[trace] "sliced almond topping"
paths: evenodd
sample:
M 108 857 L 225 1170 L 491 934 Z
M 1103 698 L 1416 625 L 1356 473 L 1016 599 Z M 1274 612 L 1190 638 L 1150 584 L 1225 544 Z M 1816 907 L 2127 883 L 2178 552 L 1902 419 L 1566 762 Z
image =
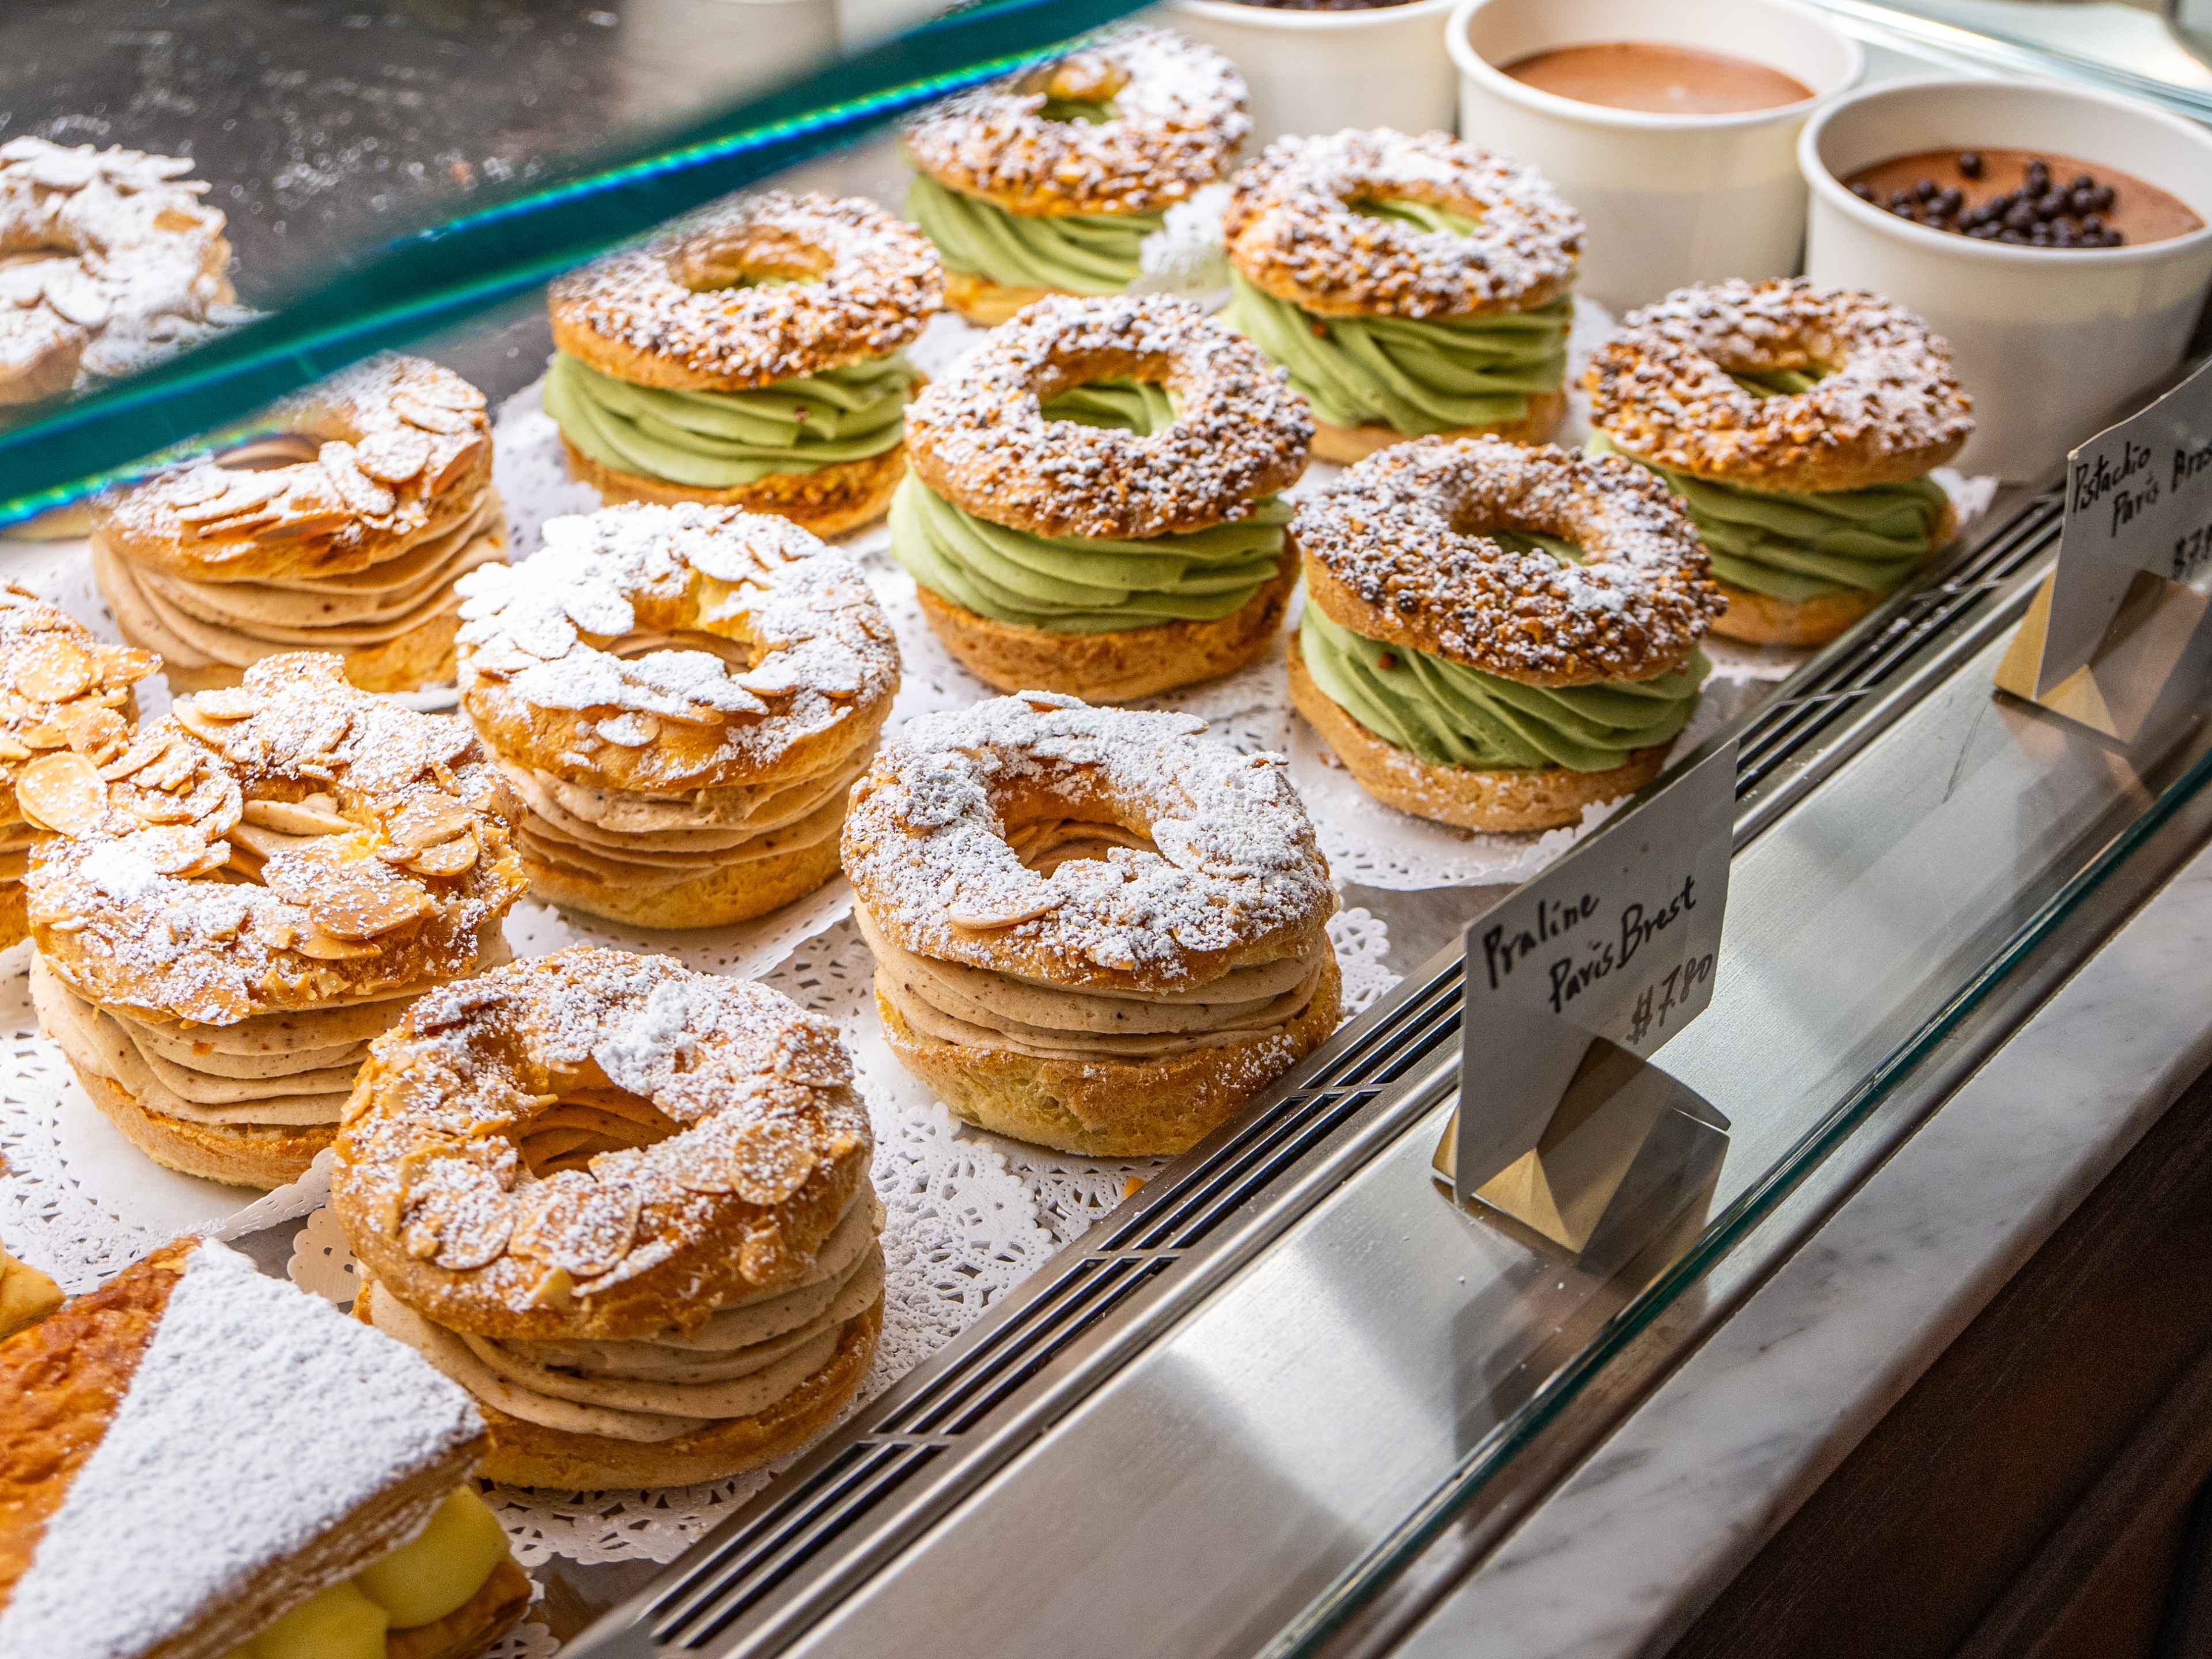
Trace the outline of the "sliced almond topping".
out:
M 34 751 L 12 736 L 0 732 L 0 760 L 19 760 L 29 757 Z
M 362 471 L 373 479 L 391 486 L 404 483 L 418 476 L 430 457 L 430 440 L 420 432 L 395 428 L 371 434 L 355 446 L 355 461 Z
M 172 735 L 158 731 L 142 732 L 122 756 L 101 768 L 101 775 L 111 782 L 129 778 L 166 754 L 176 741 Z
M 262 471 L 223 471 L 219 474 L 225 486 L 222 492 L 175 509 L 179 522 L 193 527 L 255 509 L 274 499 L 287 487 L 289 468 L 277 468 Z
M 417 795 L 386 823 L 386 833 L 401 847 L 412 849 L 433 847 L 448 842 L 471 826 L 474 814 L 465 802 L 450 796 L 426 793 Z
M 335 442 L 324 444 L 318 454 L 334 492 L 354 512 L 367 517 L 382 517 L 393 512 L 398 501 L 392 492 L 368 476 L 359 466 L 352 445 Z
M 222 470 L 211 465 L 203 464 L 164 483 L 162 493 L 173 508 L 190 507 L 213 500 L 228 492 L 228 478 Z
M 473 835 L 465 835 L 437 846 L 416 851 L 399 860 L 414 872 L 425 876 L 448 878 L 460 876 L 474 866 L 479 857 L 478 843 Z
M 70 635 L 58 633 L 37 635 L 15 653 L 8 665 L 8 683 L 24 696 L 40 702 L 58 703 L 77 696 L 100 682 L 100 674 L 96 657 Z
M 34 750 L 49 750 L 67 747 L 68 732 L 50 716 L 20 730 L 21 740 Z
M 452 487 L 481 463 L 489 447 L 487 440 L 479 435 L 471 435 L 456 447 L 432 476 L 429 487 L 434 493 L 441 492 Z
M 392 397 L 390 406 L 393 413 L 410 425 L 425 431 L 449 435 L 471 431 L 475 422 L 466 414 L 426 401 L 409 392 L 401 392 Z
M 974 900 L 955 902 L 946 911 L 946 919 L 954 927 L 978 930 L 988 930 L 1012 926 L 1051 913 L 1063 902 L 1066 896 L 1040 881 L 1033 896 L 1024 897 L 1009 895 L 997 900 Z
M 650 744 L 660 732 L 660 722 L 653 715 L 635 712 L 625 712 L 601 720 L 597 726 L 597 732 L 607 743 L 627 748 L 640 748 Z
M 102 666 L 103 684 L 113 690 L 125 689 L 149 676 L 160 667 L 160 659 L 155 653 L 137 647 L 109 646 L 104 649 Z
M 26 819 L 35 826 L 74 837 L 83 836 L 96 829 L 105 817 L 108 804 L 106 785 L 92 763 L 79 755 L 66 751 L 43 756 L 27 765 L 18 778 L 16 787 L 19 809 Z
M 565 1268 L 578 1279 L 593 1278 L 618 1266 L 634 1246 L 641 1206 L 637 1192 L 625 1183 L 599 1182 L 576 1171 L 546 1179 L 525 1196 L 509 1245 L 513 1251 Z
M 575 1280 L 567 1268 L 556 1265 L 548 1267 L 531 1287 L 527 1297 L 531 1306 L 554 1310 L 566 1308 L 574 1301 Z
M 379 949 L 374 945 L 344 940 L 316 931 L 299 937 L 292 947 L 300 955 L 318 960 L 334 961 L 347 960 L 374 956 Z
M 352 514 L 340 504 L 309 511 L 286 511 L 272 524 L 256 532 L 257 541 L 276 544 L 331 534 L 352 521 Z
M 431 908 L 430 895 L 418 882 L 392 872 L 375 860 L 366 860 L 337 866 L 302 902 L 318 929 L 345 939 L 370 939 L 415 921 Z
M 245 823 L 289 836 L 349 835 L 357 827 L 342 816 L 313 805 L 257 799 L 244 803 L 240 815 Z
M 198 693 L 185 701 L 185 704 L 212 720 L 228 722 L 250 718 L 266 707 L 266 701 L 261 695 L 238 686 L 218 688 Z
M 125 750 L 130 739 L 130 726 L 113 709 L 89 702 L 72 702 L 58 708 L 51 719 L 67 736 L 68 746 L 98 763 L 113 760 Z
M 410 395 L 436 406 L 471 413 L 483 411 L 487 405 L 484 395 L 477 388 L 458 377 L 424 376 L 409 386 Z
M 178 875 L 204 860 L 210 850 L 208 842 L 191 826 L 147 828 L 126 836 L 116 845 L 142 857 L 160 874 Z

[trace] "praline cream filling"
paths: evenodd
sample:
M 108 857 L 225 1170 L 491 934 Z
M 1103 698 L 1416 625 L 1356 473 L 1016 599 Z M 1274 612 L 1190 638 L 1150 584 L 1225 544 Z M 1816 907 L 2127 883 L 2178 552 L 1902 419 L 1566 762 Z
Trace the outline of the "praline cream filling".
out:
M 665 795 L 607 790 L 573 782 L 499 757 L 497 763 L 524 805 L 516 835 L 523 849 L 549 865 L 574 870 L 597 880 L 635 888 L 668 887 L 730 865 L 766 859 L 818 845 L 839 834 L 851 785 L 866 768 L 866 754 L 842 757 L 817 773 L 771 784 L 702 789 Z
M 496 1411 L 550 1429 L 641 1443 L 661 1443 L 731 1419 L 757 1416 L 795 1392 L 833 1361 L 848 1324 L 881 1300 L 884 1268 L 878 1237 L 884 1213 L 871 1188 L 865 1187 L 821 1248 L 811 1271 L 795 1284 L 720 1306 L 698 1327 L 631 1340 L 528 1340 L 486 1338 L 441 1327 L 380 1285 L 369 1306 L 376 1327 L 411 1346 Z
M 192 1025 L 149 1019 L 124 1011 L 98 1007 L 67 986 L 42 956 L 30 970 L 33 998 L 42 1024 L 77 1070 L 113 1081 L 144 1110 L 190 1121 L 232 1127 L 336 1125 L 370 1040 L 397 1021 L 422 988 L 380 999 L 259 1015 L 230 1026 Z
M 865 905 L 855 905 L 854 917 L 876 961 L 875 988 L 918 1035 L 961 1047 L 1007 1050 L 1044 1060 L 1079 1061 L 1105 1059 L 1139 1063 L 1212 1048 L 1240 1045 L 1285 1031 L 1304 1015 L 1319 989 L 1326 963 L 1326 937 L 1310 942 L 1293 956 L 1239 968 L 1201 986 L 1158 993 L 1083 991 L 908 952 L 887 939 Z M 1112 862 L 1115 848 L 1150 850 L 1147 842 L 1114 824 L 1066 822 L 1022 825 L 1008 832 L 1008 842 L 1030 867 L 1048 875 L 1063 864 L 1087 860 Z
M 461 522 L 364 570 L 339 575 L 214 583 L 178 577 L 121 557 L 98 536 L 90 545 L 97 577 L 126 632 L 181 668 L 244 667 L 280 647 L 361 650 L 387 644 L 459 609 L 453 585 L 467 569 L 506 559 L 503 509 L 495 493 L 486 489 Z

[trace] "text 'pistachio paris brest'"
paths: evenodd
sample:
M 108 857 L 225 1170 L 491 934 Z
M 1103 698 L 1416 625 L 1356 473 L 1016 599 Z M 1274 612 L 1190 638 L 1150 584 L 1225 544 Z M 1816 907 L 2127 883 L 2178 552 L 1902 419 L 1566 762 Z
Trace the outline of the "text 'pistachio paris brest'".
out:
M 6 1659 L 474 1659 L 518 1622 L 532 1596 L 498 1522 L 468 1483 L 487 1437 L 468 1395 L 414 1355 L 219 1243 L 187 1238 L 165 1247 L 0 1345 L 0 1418 L 9 1432 L 0 1467 L 0 1654 Z
M 1348 464 L 1390 445 L 1423 435 L 1492 435 L 1530 443 L 1547 439 L 1564 413 L 1566 347 L 1583 224 L 1536 171 L 1445 134 L 1376 131 L 1280 138 L 1237 174 L 1224 223 L 1234 295 L 1224 319 L 1254 338 L 1315 407 L 1316 455 Z
M 1686 503 L 1729 605 L 1715 632 L 1753 642 L 1809 646 L 1834 639 L 1899 587 L 1955 533 L 1959 517 L 1946 489 L 1929 474 L 1955 455 L 1972 432 L 1972 400 L 1956 380 L 1948 345 L 1911 313 L 1874 294 L 1816 289 L 1796 278 L 1753 283 L 1740 280 L 1681 289 L 1631 315 L 1595 354 L 1583 378 L 1592 399 L 1593 451 L 1619 453 L 1655 471 Z
M 1340 976 L 1326 924 L 1336 904 L 1327 866 L 1280 755 L 1246 754 L 1202 737 L 1206 723 L 1187 715 L 1090 707 L 1066 696 L 1032 692 L 914 719 L 891 735 L 855 793 L 843 840 L 857 921 L 876 959 L 876 1001 L 892 1052 L 957 1115 L 995 1132 L 1073 1152 L 1105 1156 L 1179 1153 L 1227 1119 L 1328 1038 L 1340 1017 Z
M 1723 605 L 1688 518 L 1660 481 L 1618 457 L 1595 458 L 1496 440 L 1428 438 L 1376 454 L 1300 505 L 1289 533 L 1303 564 L 1308 600 L 1289 653 L 1291 700 L 1370 794 L 1412 815 L 1480 831 L 1522 831 L 1573 824 L 1589 805 L 1624 797 L 1655 778 L 1694 709 L 1708 667 L 1698 644 Z
M 914 471 L 892 504 L 891 551 L 915 579 L 927 623 L 969 671 L 1000 690 L 1047 689 L 1101 702 L 1137 698 L 1224 674 L 1256 659 L 1274 640 L 1297 573 L 1282 539 L 1291 506 L 1279 495 L 1303 473 L 1312 429 L 1305 404 L 1250 343 L 1182 301 L 1161 295 L 1042 300 L 992 333 L 918 398 L 908 420 Z
M 347 684 L 334 655 L 300 653 L 264 659 L 236 686 L 187 696 L 102 765 L 71 750 L 43 756 L 20 776 L 18 795 L 46 836 L 33 848 L 27 883 L 29 932 L 38 945 L 30 984 L 40 1017 L 94 1104 L 157 1163 L 209 1179 L 266 1188 L 296 1179 L 332 1137 L 369 1042 L 428 988 L 505 957 L 501 921 L 526 884 L 510 842 L 508 793 L 465 725 L 362 693 Z
M 28 805 L 20 797 L 25 774 L 43 756 L 65 752 L 98 766 L 116 760 L 129 747 L 137 715 L 134 686 L 161 666 L 150 652 L 98 641 L 82 624 L 19 586 L 0 583 L 0 949 L 27 937 L 24 879 L 38 830 L 28 816 L 37 811 L 39 784 L 33 781 Z
M 1063 56 L 930 107 L 905 131 L 903 149 L 915 173 L 905 210 L 934 244 L 945 266 L 948 303 L 973 322 L 992 325 L 1048 294 L 1105 295 L 1124 291 L 1141 275 L 1144 240 L 1163 229 L 1166 210 L 1224 176 L 1249 130 L 1244 81 L 1221 54 L 1165 30 L 1139 26 L 1108 31 Z
M 404 691 L 451 680 L 458 604 L 454 583 L 465 570 L 506 558 L 506 523 L 492 481 L 492 443 L 483 393 L 457 374 L 424 360 L 385 356 L 288 399 L 266 417 L 273 434 L 97 498 L 93 507 L 93 569 L 125 639 L 160 652 L 173 690 L 234 685 L 250 665 L 276 653 L 312 648 L 338 653 L 352 683 L 369 691 Z
M 902 353 L 943 303 L 943 273 L 927 241 L 887 211 L 866 200 L 769 191 L 707 210 L 637 246 L 596 262 L 553 283 L 548 299 L 556 352 L 544 384 L 544 405 L 560 429 L 571 471 L 609 501 L 701 502 L 779 514 L 827 536 L 879 519 L 903 470 L 902 414 L 922 377 Z
M 467 577 L 459 658 L 462 706 L 520 799 L 516 845 L 540 897 L 639 926 L 717 927 L 766 914 L 834 877 L 848 793 L 872 752 L 900 682 L 900 657 L 893 630 L 857 565 L 794 524 L 767 515 L 687 504 L 621 507 L 549 521 L 543 550 L 523 565 L 489 567 Z
M 833 1026 L 766 988 L 603 947 L 572 947 L 432 993 L 374 1046 L 337 1142 L 333 1204 L 365 1273 L 356 1314 L 412 1346 L 475 1395 L 491 1427 L 486 1475 L 517 1484 L 580 1489 L 682 1485 L 724 1477 L 790 1453 L 824 1430 L 852 1396 L 871 1363 L 881 1324 L 884 1272 L 869 1121 Z
M 121 149 L 70 148 L 21 135 L 0 144 L 0 410 L 40 402 L 127 375 L 241 319 L 228 274 L 231 258 L 224 215 L 204 202 L 208 184 L 186 179 L 191 161 Z

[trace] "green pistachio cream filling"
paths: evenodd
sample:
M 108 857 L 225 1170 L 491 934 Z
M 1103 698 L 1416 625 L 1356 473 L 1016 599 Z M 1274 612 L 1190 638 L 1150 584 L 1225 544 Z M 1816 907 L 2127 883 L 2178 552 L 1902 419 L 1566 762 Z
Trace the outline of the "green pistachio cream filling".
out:
M 1633 751 L 1672 741 L 1688 723 L 1711 665 L 1696 652 L 1681 667 L 1653 678 L 1561 687 L 1530 686 L 1401 645 L 1374 641 L 1333 621 L 1309 599 L 1299 628 L 1299 651 L 1308 672 L 1320 690 L 1370 732 L 1432 764 L 1488 771 L 1556 768 L 1583 773 L 1607 771 L 1627 763 Z M 1504 532 L 1495 538 L 1514 551 L 1548 550 L 1565 562 L 1580 556 L 1573 547 L 1553 538 Z
M 1139 539 L 1050 538 L 1016 530 L 966 513 L 909 474 L 894 495 L 889 519 L 892 552 L 919 585 L 957 605 L 994 620 L 1057 634 L 1096 634 L 1183 621 L 1213 621 L 1239 611 L 1279 574 L 1291 504 L 1272 496 L 1256 503 L 1248 517 L 1191 532 Z M 1149 436 L 1175 419 L 1170 398 L 1158 385 L 1102 381 L 1074 388 L 1043 407 L 1048 419 L 1122 428 Z
M 1119 294 L 1141 274 L 1141 246 L 1146 237 L 1163 228 L 1165 216 L 1158 212 L 1113 215 L 1016 215 L 981 198 L 950 189 L 925 174 L 916 173 L 907 196 L 905 214 L 932 240 L 948 270 L 982 277 L 1003 287 L 1033 287 L 1084 295 Z
M 1849 592 L 1883 594 L 1895 590 L 1929 554 L 1947 514 L 1948 495 L 1931 477 L 1818 494 L 1753 490 L 1664 466 L 1616 447 L 1600 432 L 1587 446 L 1591 453 L 1620 453 L 1659 475 L 1684 501 L 1711 557 L 1713 576 L 1735 587 L 1792 603 Z M 1819 377 L 1794 370 L 1757 376 L 1734 376 L 1747 389 L 1761 395 L 1790 394 L 1808 389 Z
M 1410 436 L 1512 422 L 1527 417 L 1532 396 L 1558 392 L 1564 385 L 1572 303 L 1570 295 L 1532 309 L 1462 319 L 1421 319 L 1385 316 L 1322 317 L 1267 294 L 1232 270 L 1232 299 L 1224 316 L 1283 368 L 1322 420 L 1337 428 L 1380 424 Z M 1477 228 L 1472 218 L 1423 204 L 1379 200 L 1358 204 L 1358 210 L 1432 231 L 1466 236 Z
M 544 406 L 571 445 L 601 465 L 688 487 L 720 489 L 751 484 L 770 476 L 800 474 L 886 453 L 902 441 L 904 410 L 921 377 L 901 353 L 742 392 L 702 392 L 636 386 L 606 374 L 564 353 L 556 353 L 544 390 Z

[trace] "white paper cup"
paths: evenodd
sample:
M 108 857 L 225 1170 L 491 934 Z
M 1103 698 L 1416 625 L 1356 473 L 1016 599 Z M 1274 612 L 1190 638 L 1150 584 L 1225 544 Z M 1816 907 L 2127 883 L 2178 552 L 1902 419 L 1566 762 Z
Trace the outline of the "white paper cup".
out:
M 2212 132 L 2136 100 L 2051 83 L 1944 79 L 1893 82 L 1839 101 L 1820 113 L 1803 131 L 1799 156 L 1813 200 L 1806 270 L 1816 283 L 1881 292 L 1918 314 L 1952 344 L 1960 380 L 1974 398 L 1977 430 L 1959 461 L 1965 470 L 2037 481 L 2059 465 L 2068 450 L 2122 413 L 2124 402 L 2179 363 L 2212 279 Z M 1913 224 L 1854 197 L 1838 180 L 1868 166 L 1917 151 L 1986 148 L 2023 149 L 2118 169 L 2162 188 L 2191 207 L 2209 228 L 2166 241 L 2107 249 L 2043 250 L 1980 241 Z
M 1535 166 L 1589 225 L 1578 288 L 1618 312 L 1694 282 L 1788 275 L 1796 270 L 1805 226 L 1805 189 L 1794 155 L 1799 131 L 1820 103 L 1856 84 L 1865 64 L 1859 46 L 1816 12 L 1786 0 L 1462 0 L 1447 26 L 1446 44 L 1460 73 L 1460 133 L 1471 142 Z M 1623 110 L 1577 101 L 1532 88 L 1504 74 L 1503 67 L 1538 52 L 1567 46 L 1626 41 L 1656 42 L 1730 54 L 1784 71 L 1814 91 L 1811 100 L 1735 115 L 1670 114 Z
M 1349 128 L 1391 127 L 1407 131 L 1453 129 L 1455 73 L 1444 46 L 1444 25 L 1455 0 L 1408 0 L 1408 3 L 1353 11 L 1292 11 L 1217 0 L 1173 0 L 1163 20 L 1169 27 L 1224 54 L 1249 82 L 1254 131 L 1248 154 L 1285 134 L 1331 133 Z

